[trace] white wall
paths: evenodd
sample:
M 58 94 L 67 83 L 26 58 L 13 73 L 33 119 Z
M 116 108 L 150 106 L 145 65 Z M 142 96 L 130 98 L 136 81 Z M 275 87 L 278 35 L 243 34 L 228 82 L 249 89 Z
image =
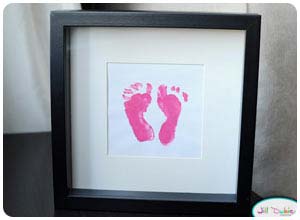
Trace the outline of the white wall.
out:
M 257 13 L 262 15 L 261 47 L 257 121 L 253 189 L 262 196 L 282 195 L 296 198 L 296 123 L 297 119 L 296 108 L 296 82 L 297 76 L 296 63 L 296 10 L 291 5 L 285 4 L 124 4 L 114 4 L 113 9 L 167 10 L 186 11 L 193 11 Z M 11 4 L 4 10 L 4 133 L 12 133 L 46 131 L 50 130 L 49 40 L 49 12 L 53 9 L 78 8 L 79 4 L 21 4 Z
M 3 110 L 4 126 L 4 133 L 18 133 L 29 132 L 48 131 L 51 129 L 50 122 L 50 57 L 50 19 L 49 14 L 51 10 L 72 9 L 79 9 L 81 5 L 73 4 L 9 4 L 4 11 L 4 62 L 3 75 L 4 87 L 3 92 L 4 96 L 3 98 L 4 106 Z
M 297 52 L 296 48 L 297 42 L 296 32 L 297 28 L 297 23 L 296 18 L 297 14 L 296 10 L 292 5 L 286 4 L 249 4 L 249 12 L 262 14 L 261 40 L 259 81 L 256 133 L 254 166 L 253 189 L 258 193 L 265 196 L 276 195 L 282 195 L 296 198 L 297 190 L 296 186 L 297 176 L 297 109 L 297 59 L 296 61 Z

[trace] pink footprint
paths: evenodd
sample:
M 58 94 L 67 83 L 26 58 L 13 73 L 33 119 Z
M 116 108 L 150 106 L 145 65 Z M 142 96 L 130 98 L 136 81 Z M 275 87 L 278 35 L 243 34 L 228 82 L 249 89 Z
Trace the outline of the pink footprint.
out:
M 172 94 L 167 94 L 167 86 L 164 85 L 160 85 L 158 89 L 158 95 L 157 102 L 159 106 L 159 107 L 163 112 L 167 118 L 165 122 L 162 125 L 160 130 L 159 135 L 160 142 L 164 145 L 166 145 L 173 141 L 175 137 L 176 128 L 179 116 L 180 116 L 181 110 L 181 103 L 176 95 Z M 171 89 L 175 94 L 179 94 L 180 92 L 180 88 L 178 87 L 172 86 Z M 188 94 L 182 91 L 182 95 L 185 102 L 189 101 L 188 100 Z
M 145 119 L 143 114 L 147 111 L 148 106 L 151 102 L 152 98 L 151 97 L 152 85 L 149 83 L 147 83 L 146 93 L 136 93 L 144 86 L 140 83 L 136 83 L 125 89 L 122 96 L 125 101 L 124 103 L 125 109 L 126 114 L 135 136 L 139 142 L 148 141 L 149 141 L 153 140 L 154 136 L 153 128 L 149 125 Z

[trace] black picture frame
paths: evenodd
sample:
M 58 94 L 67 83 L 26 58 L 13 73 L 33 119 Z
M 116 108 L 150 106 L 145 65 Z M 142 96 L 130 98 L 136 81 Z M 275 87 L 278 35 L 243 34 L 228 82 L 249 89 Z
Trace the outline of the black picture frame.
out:
M 261 16 L 256 14 L 235 14 L 201 13 L 158 12 L 140 11 L 107 11 L 103 12 L 91 11 L 53 11 L 51 15 L 51 97 L 52 131 L 53 174 L 55 209 L 63 209 L 97 210 L 108 211 L 141 212 L 156 214 L 186 214 L 204 216 L 247 216 L 250 212 L 250 195 L 251 191 L 255 130 L 259 58 L 260 32 Z M 69 82 L 70 75 L 69 60 L 70 56 L 69 41 L 69 27 L 127 27 L 170 28 L 191 28 L 246 30 L 243 90 L 242 112 L 240 142 L 240 148 L 238 172 L 238 186 L 236 195 L 202 194 L 144 192 L 72 189 L 71 178 L 71 160 L 70 156 L 71 146 L 70 87 Z

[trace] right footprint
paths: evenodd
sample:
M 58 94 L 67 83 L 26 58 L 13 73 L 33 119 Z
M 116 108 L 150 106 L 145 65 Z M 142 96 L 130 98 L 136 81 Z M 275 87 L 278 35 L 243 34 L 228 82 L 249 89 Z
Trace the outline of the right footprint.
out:
M 178 87 L 173 86 L 172 85 L 171 90 L 174 94 L 168 94 L 167 91 L 167 86 L 163 85 L 160 85 L 158 89 L 158 93 L 157 102 L 159 107 L 162 111 L 166 117 L 166 121 L 162 124 L 159 134 L 159 138 L 160 142 L 164 145 L 167 145 L 173 141 L 175 137 L 176 128 L 177 124 L 181 111 L 181 103 L 178 97 L 180 94 L 180 88 Z M 181 92 L 184 101 L 187 102 L 188 100 L 188 94 L 184 92 Z

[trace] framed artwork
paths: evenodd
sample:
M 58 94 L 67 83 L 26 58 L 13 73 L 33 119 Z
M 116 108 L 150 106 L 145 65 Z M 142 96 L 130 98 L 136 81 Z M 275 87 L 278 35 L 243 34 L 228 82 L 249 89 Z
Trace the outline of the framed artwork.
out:
M 115 12 L 57 11 L 51 13 L 51 96 L 54 196 L 56 209 L 72 209 L 151 213 L 156 214 L 180 214 L 214 216 L 247 216 L 250 212 L 250 206 L 256 111 L 260 32 L 260 16 L 252 14 L 222 14 L 132 11 Z

